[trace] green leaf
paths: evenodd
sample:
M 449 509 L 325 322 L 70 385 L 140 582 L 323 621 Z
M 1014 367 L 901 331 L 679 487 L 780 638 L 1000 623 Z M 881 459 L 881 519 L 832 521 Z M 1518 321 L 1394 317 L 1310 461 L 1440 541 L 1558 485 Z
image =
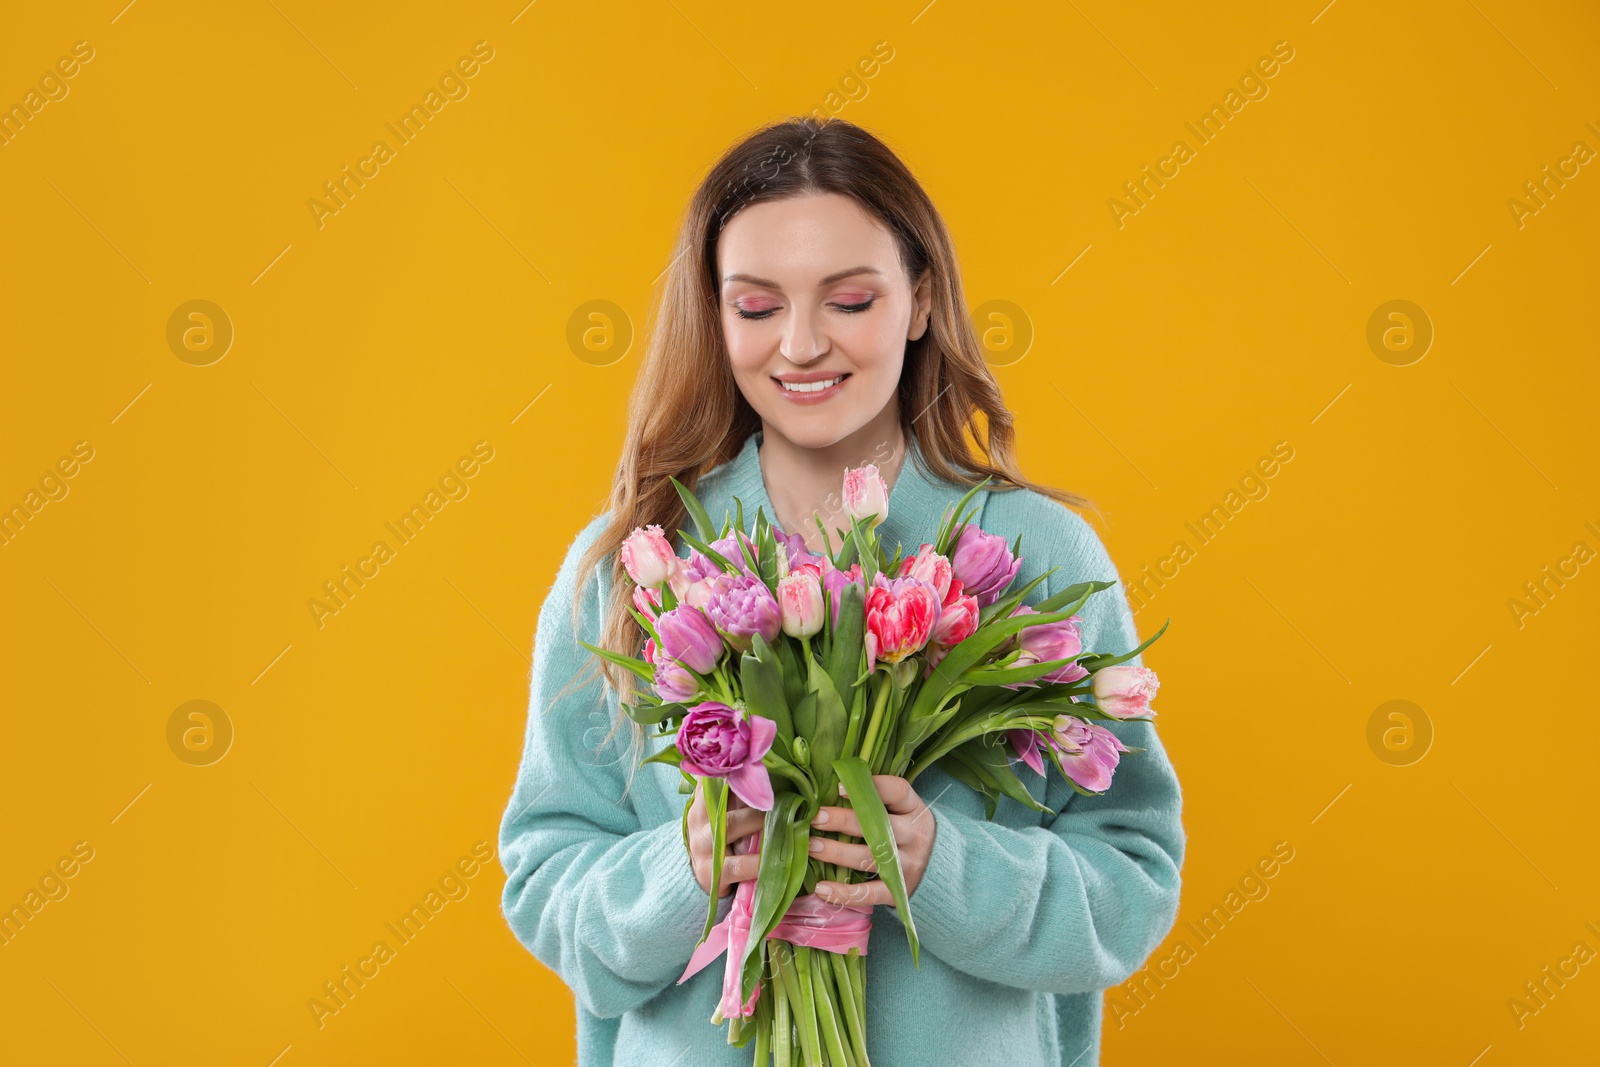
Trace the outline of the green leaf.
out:
M 748 963 L 791 903 L 793 898 L 784 899 L 791 879 L 793 814 L 804 799 L 798 793 L 788 793 L 776 798 L 773 808 L 766 812 L 755 891 L 752 901 L 750 935 L 739 963 L 742 979 L 739 997 L 742 1004 L 749 997 Z
M 751 712 L 774 721 L 777 725 L 777 736 L 783 740 L 786 750 L 795 735 L 787 698 L 784 692 L 780 670 L 770 648 L 759 633 L 754 638 L 754 652 L 742 654 L 740 665 L 740 677 L 745 703 Z
M 898 853 L 888 813 L 877 791 L 870 768 L 860 757 L 848 756 L 834 761 L 833 768 L 848 791 L 850 805 L 856 813 L 871 853 L 877 863 L 880 879 L 890 888 L 898 915 L 906 931 L 914 965 L 919 967 L 919 946 Z
M 715 562 L 727 572 L 732 573 L 742 573 L 740 569 L 720 553 L 699 539 L 689 535 L 686 531 L 678 530 L 680 537 L 693 548 L 699 551 Z
M 976 686 L 1000 686 L 1031 681 L 1073 663 L 1077 656 L 1061 659 L 1027 664 L 1023 666 L 1001 667 L 976 667 L 967 671 L 958 678 L 958 682 Z
M 697 944 L 704 943 L 715 924 L 715 915 L 719 898 L 721 879 L 726 853 L 726 819 L 728 788 L 726 779 L 718 777 L 704 777 L 700 779 L 705 794 L 708 819 L 713 831 L 712 864 L 709 910 L 704 928 Z
M 637 705 L 623 705 L 631 719 L 643 725 L 655 725 L 670 717 L 686 712 L 685 705 L 677 703 L 646 704 L 642 703 Z
M 820 793 L 826 793 L 833 787 L 832 768 L 835 760 L 843 754 L 844 738 L 848 728 L 848 714 L 827 672 L 814 660 L 810 660 L 809 686 L 815 695 L 816 715 L 814 732 L 810 735 L 811 769 Z
M 985 807 L 985 820 L 992 820 L 998 805 L 1000 794 L 998 787 L 990 780 L 969 759 L 952 750 L 935 763 L 952 776 L 968 785 L 984 797 Z
M 988 655 L 1007 638 L 1029 626 L 1068 620 L 1071 616 L 1059 611 L 1001 618 L 980 626 L 976 632 L 952 648 L 930 675 L 924 680 L 908 715 L 912 721 L 931 715 L 946 698 L 961 676 Z
M 701 539 L 707 541 L 712 539 L 712 527 L 710 519 L 698 497 L 674 477 L 668 477 L 677 491 Z
M 1069 610 L 1074 613 L 1081 608 L 1091 595 L 1114 586 L 1116 582 L 1098 581 L 1074 583 L 1060 592 L 1046 598 L 1035 605 L 1036 610 L 1041 611 Z
M 646 681 L 654 684 L 654 671 L 651 665 L 641 660 L 605 649 L 599 648 L 586 642 L 579 640 L 579 644 L 588 649 L 596 655 L 608 661 L 628 669 Z
M 851 694 L 856 680 L 863 668 L 864 614 L 864 588 L 852 581 L 841 588 L 838 623 L 832 630 L 833 642 L 827 665 L 828 673 L 838 694 L 847 699 Z
M 642 760 L 640 764 L 657 763 L 668 764 L 678 767 L 681 763 L 681 753 L 675 745 L 670 745 L 653 755 Z
M 1023 805 L 1041 813 L 1052 813 L 1051 809 L 1034 798 L 1013 769 L 1010 758 L 1011 749 L 1008 738 L 1003 732 L 995 732 L 978 737 L 958 747 L 951 753 L 980 767 L 1003 794 Z
M 976 494 L 991 482 L 991 476 L 985 476 L 980 482 L 970 488 L 966 493 L 948 512 L 947 520 L 942 522 L 934 544 L 935 550 L 941 554 L 948 556 L 951 544 L 960 532 L 957 526 L 957 519 Z
M 980 626 L 998 617 L 1010 617 L 1013 610 L 1020 605 L 1026 596 L 1058 568 L 1053 567 L 1019 589 L 1013 591 L 988 606 L 981 608 L 979 614 Z M 1036 608 L 1036 612 L 1044 609 Z
M 1170 624 L 1170 617 L 1157 632 L 1134 649 L 1120 656 L 1098 655 L 1083 658 L 1080 663 L 1092 673 L 1105 668 L 1126 662 L 1137 656 L 1162 636 Z
M 793 725 L 796 737 L 811 738 L 816 733 L 817 717 L 817 695 L 813 692 L 807 692 L 798 703 L 793 706 Z

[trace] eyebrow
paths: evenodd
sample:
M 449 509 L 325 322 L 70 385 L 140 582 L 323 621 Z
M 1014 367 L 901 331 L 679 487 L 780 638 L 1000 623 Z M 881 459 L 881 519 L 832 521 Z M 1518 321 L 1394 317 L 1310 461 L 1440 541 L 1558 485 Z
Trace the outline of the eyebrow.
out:
M 819 284 L 824 286 L 849 277 L 864 274 L 873 274 L 883 276 L 883 272 L 877 268 L 867 265 L 862 265 L 832 273 L 820 280 Z M 780 285 L 773 281 L 742 273 L 734 273 L 723 278 L 724 283 L 740 281 L 775 289 L 782 289 Z

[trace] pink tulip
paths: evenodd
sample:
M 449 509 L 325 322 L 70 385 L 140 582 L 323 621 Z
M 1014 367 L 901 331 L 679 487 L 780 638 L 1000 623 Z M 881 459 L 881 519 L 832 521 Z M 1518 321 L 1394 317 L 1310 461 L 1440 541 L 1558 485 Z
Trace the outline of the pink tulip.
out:
M 1057 715 L 1052 733 L 1056 761 L 1065 775 L 1084 789 L 1098 793 L 1103 792 L 1109 787 L 1121 753 L 1130 751 L 1110 729 L 1067 715 Z
M 637 529 L 624 540 L 620 548 L 621 560 L 628 574 L 637 585 L 655 588 L 666 582 L 679 562 L 660 525 L 650 525 Z
M 1083 654 L 1080 626 L 1083 618 L 1075 615 L 1062 622 L 1038 624 L 1025 628 L 1007 642 L 1006 648 L 1019 647 L 1022 651 L 1012 665 L 1018 667 L 1061 659 L 1072 659 Z M 1010 684 L 1008 688 L 1016 689 L 1049 684 L 1074 682 L 1088 676 L 1088 670 L 1076 662 L 1066 664 L 1032 681 Z M 1010 613 L 1014 616 L 1039 613 L 1033 607 L 1019 605 Z
M 1124 719 L 1154 715 L 1156 711 L 1149 706 L 1160 685 L 1158 677 L 1154 671 L 1141 666 L 1120 665 L 1104 668 L 1094 673 L 1092 683 L 1095 702 L 1105 714 L 1117 719 Z
M 866 643 L 869 670 L 874 669 L 878 659 L 896 664 L 925 647 L 940 616 L 941 604 L 937 590 L 928 582 L 914 578 L 899 578 L 891 580 L 880 574 L 866 593 L 865 608 Z
M 799 638 L 809 637 L 820 631 L 823 623 L 823 605 L 822 585 L 818 577 L 803 570 L 796 570 L 778 581 L 777 596 L 781 610 L 783 631 L 792 637 Z
M 908 556 L 902 562 L 899 573 L 901 577 L 914 577 L 930 582 L 936 589 L 942 601 L 947 599 L 953 576 L 951 564 L 948 558 L 936 552 L 933 545 L 924 542 L 915 556 Z
M 955 576 L 961 580 L 967 592 L 976 598 L 980 606 L 987 606 L 997 601 L 1018 572 L 1022 558 L 1013 556 L 1005 538 L 986 533 L 970 522 L 964 525 L 950 553 L 951 566 Z
M 662 701 L 682 703 L 694 698 L 699 693 L 700 683 L 693 673 L 676 661 L 659 655 L 654 665 L 653 684 Z
M 654 621 L 660 613 L 662 601 L 659 591 L 642 585 L 635 585 L 632 595 L 632 600 L 635 607 L 641 614 Z
M 774 720 L 732 708 L 716 701 L 707 701 L 691 706 L 678 729 L 677 743 L 681 756 L 681 768 L 690 774 L 725 778 L 730 789 L 750 807 L 763 811 L 771 810 L 775 800 L 769 772 L 761 760 L 774 744 L 777 728 Z
M 845 469 L 843 488 L 843 503 L 845 516 L 853 522 L 865 518 L 871 518 L 870 526 L 875 527 L 886 519 L 888 508 L 888 490 L 876 465 L 869 464 L 862 467 Z
M 962 594 L 960 580 L 952 580 L 949 593 L 941 607 L 941 611 L 930 638 L 928 650 L 928 658 L 930 669 L 937 666 L 949 649 L 969 637 L 977 628 L 980 618 L 980 612 L 976 598 Z
M 1052 757 L 1067 777 L 1090 792 L 1103 792 L 1109 787 L 1121 753 L 1130 751 L 1111 730 L 1069 715 L 1057 715 L 1052 730 L 1043 739 L 1052 751 Z M 1015 729 L 1007 731 L 1007 736 L 1020 759 L 1038 774 L 1046 774 L 1041 752 L 1041 736 L 1032 730 Z

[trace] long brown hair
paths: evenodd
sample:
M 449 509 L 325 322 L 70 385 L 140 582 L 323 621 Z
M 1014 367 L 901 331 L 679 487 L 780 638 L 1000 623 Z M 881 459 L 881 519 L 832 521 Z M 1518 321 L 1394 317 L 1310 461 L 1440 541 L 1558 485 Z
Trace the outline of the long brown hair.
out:
M 1027 481 L 1015 463 L 1013 422 L 970 323 L 954 249 L 945 223 L 916 178 L 887 145 L 863 128 L 844 120 L 797 117 L 761 128 L 732 146 L 707 174 L 689 203 L 657 303 L 649 343 L 631 395 L 627 432 L 609 500 L 609 522 L 579 561 L 580 588 L 600 561 L 610 556 L 612 581 L 598 645 L 624 654 L 638 655 L 646 636 L 627 610 L 631 600 L 617 548 L 636 527 L 656 522 L 672 537 L 688 518 L 669 475 L 692 489 L 704 473 L 736 456 L 761 421 L 735 384 L 721 328 L 716 247 L 720 233 L 735 213 L 752 204 L 822 193 L 847 195 L 894 234 L 907 276 L 913 282 L 931 272 L 930 326 L 917 341 L 908 341 L 898 396 L 901 427 L 909 442 L 914 435 L 930 474 L 969 487 L 988 475 L 997 490 L 1031 489 L 1074 507 L 1089 505 L 1081 496 Z M 602 673 L 619 704 L 632 698 L 635 676 L 595 657 L 588 670 Z M 643 751 L 646 735 L 620 708 L 604 748 L 625 718 L 633 727 L 634 767 Z M 573 625 L 577 631 L 583 597 L 574 598 Z

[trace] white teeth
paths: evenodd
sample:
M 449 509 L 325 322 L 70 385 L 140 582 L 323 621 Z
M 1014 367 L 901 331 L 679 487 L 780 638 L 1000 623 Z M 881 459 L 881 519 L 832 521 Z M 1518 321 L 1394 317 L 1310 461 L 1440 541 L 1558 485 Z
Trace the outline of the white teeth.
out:
M 788 382 L 780 379 L 780 385 L 787 391 L 806 393 L 819 392 L 842 381 L 844 376 L 840 376 L 831 379 L 807 383 Z

